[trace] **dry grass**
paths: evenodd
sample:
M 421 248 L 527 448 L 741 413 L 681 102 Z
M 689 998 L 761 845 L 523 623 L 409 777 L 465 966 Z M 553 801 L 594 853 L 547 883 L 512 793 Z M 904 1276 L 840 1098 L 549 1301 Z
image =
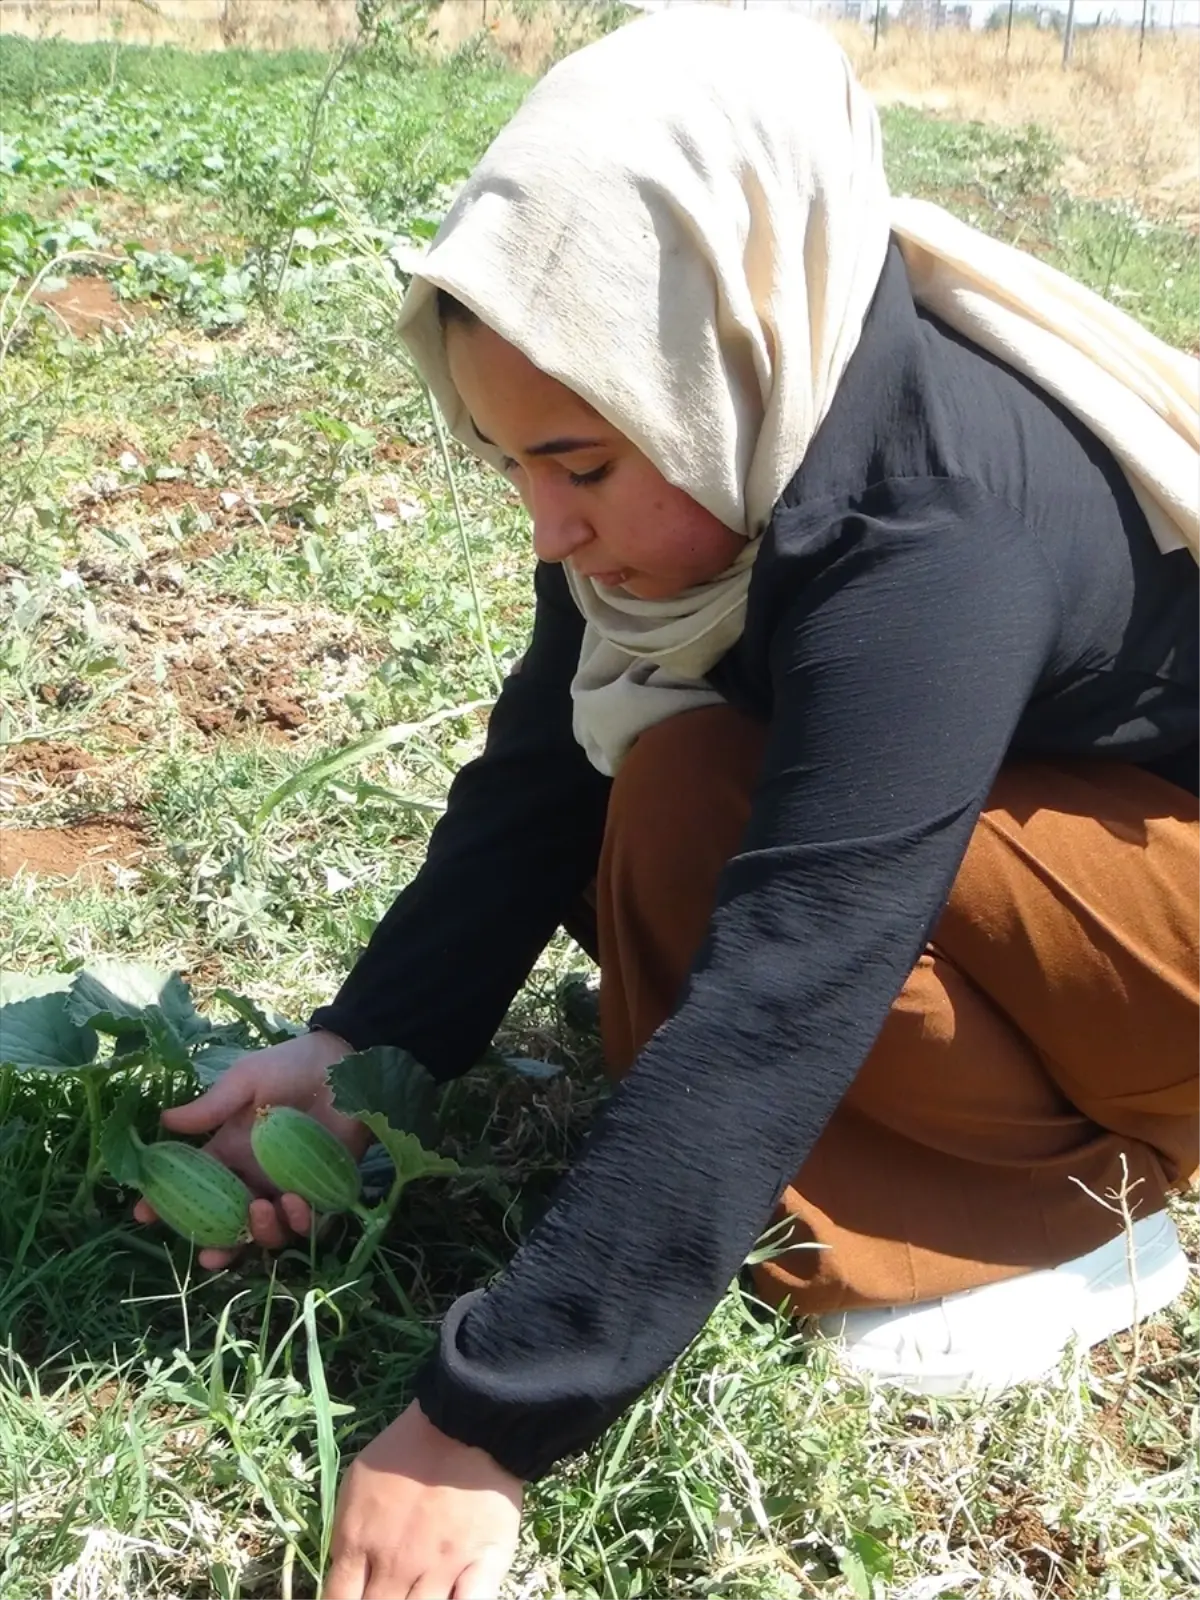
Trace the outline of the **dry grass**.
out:
M 1118 28 L 1079 31 L 1072 70 L 1063 72 L 1058 36 L 1028 28 L 1015 29 L 1009 57 L 1005 55 L 1005 33 L 922 32 L 895 27 L 882 37 L 876 53 L 868 30 L 840 24 L 835 30 L 866 86 L 881 104 L 904 102 L 952 117 L 1018 126 L 1032 121 L 1051 131 L 1069 154 L 1063 179 L 1072 190 L 1099 197 L 1128 199 L 1145 210 L 1197 219 L 1200 153 L 1200 29 L 1149 34 L 1139 63 L 1137 30 Z
M 59 38 L 76 43 L 116 40 L 131 44 L 170 44 L 197 50 L 239 47 L 262 49 L 330 49 L 356 29 L 356 0 L 303 0 L 297 5 L 283 0 L 0 0 L 0 31 L 32 37 Z

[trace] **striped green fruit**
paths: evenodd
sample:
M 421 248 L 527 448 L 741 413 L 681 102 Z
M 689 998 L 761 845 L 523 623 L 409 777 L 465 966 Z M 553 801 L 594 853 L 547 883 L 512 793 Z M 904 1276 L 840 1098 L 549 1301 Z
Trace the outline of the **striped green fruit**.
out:
M 139 1155 L 142 1177 L 142 1192 L 161 1220 L 181 1235 L 204 1247 L 231 1247 L 245 1239 L 251 1191 L 224 1163 L 200 1149 L 177 1141 L 160 1141 L 143 1146 Z
M 251 1144 L 258 1163 L 272 1183 L 282 1191 L 296 1193 L 319 1212 L 330 1213 L 349 1211 L 358 1201 L 361 1185 L 360 1170 L 347 1149 L 326 1127 L 292 1106 L 260 1107 L 251 1132 Z

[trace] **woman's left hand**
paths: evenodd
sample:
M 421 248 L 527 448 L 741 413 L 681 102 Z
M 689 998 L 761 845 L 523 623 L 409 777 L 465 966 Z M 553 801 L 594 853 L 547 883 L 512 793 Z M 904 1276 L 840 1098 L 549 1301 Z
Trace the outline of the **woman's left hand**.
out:
M 450 1438 L 432 1425 L 415 1402 L 361 1452 L 347 1473 L 339 1495 L 332 1542 L 332 1563 L 322 1594 L 328 1600 L 495 1600 L 517 1548 L 523 1497 L 523 1482 L 499 1466 L 486 1452 Z

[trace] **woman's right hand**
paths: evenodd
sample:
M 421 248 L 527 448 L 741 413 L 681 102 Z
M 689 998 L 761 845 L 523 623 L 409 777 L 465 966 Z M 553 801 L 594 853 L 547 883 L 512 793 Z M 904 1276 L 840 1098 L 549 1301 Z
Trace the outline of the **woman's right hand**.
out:
M 250 1135 L 259 1106 L 288 1105 L 304 1111 L 329 1128 L 358 1160 L 373 1140 L 365 1125 L 334 1110 L 327 1069 L 353 1051 L 353 1046 L 329 1031 L 314 1031 L 246 1055 L 234 1063 L 210 1089 L 192 1101 L 164 1110 L 160 1119 L 169 1133 L 185 1135 L 213 1134 L 204 1147 L 244 1179 L 256 1198 L 251 1201 L 249 1223 L 252 1238 L 265 1248 L 278 1249 L 295 1237 L 307 1235 L 311 1224 L 311 1208 L 297 1194 L 280 1194 L 270 1183 L 254 1158 Z M 199 1264 L 208 1270 L 224 1267 L 238 1255 L 237 1249 L 203 1248 L 198 1255 Z M 148 1223 L 157 1220 L 155 1212 L 143 1197 L 133 1208 L 136 1219 Z

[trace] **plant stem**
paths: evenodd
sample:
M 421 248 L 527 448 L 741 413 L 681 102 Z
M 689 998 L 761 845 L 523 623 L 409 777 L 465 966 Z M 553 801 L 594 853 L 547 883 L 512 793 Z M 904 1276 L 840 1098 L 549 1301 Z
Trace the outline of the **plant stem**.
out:
M 299 185 L 292 199 L 292 218 L 286 245 L 276 279 L 273 300 L 278 300 L 293 256 L 298 223 L 296 207 L 307 203 L 323 111 L 336 79 L 361 46 L 362 40 L 354 39 L 343 43 L 329 65 L 312 107 Z
M 95 1182 L 104 1165 L 100 1151 L 102 1112 L 99 1084 L 96 1074 L 89 1071 L 82 1071 L 80 1077 L 88 1110 L 89 1124 L 88 1160 L 73 1203 L 78 1209 L 92 1208 Z
M 361 1206 L 354 1208 L 363 1224 L 363 1233 L 347 1265 L 344 1282 L 352 1282 L 361 1275 L 366 1266 L 378 1249 L 405 1184 L 404 1178 L 397 1174 L 386 1197 L 382 1203 L 372 1208 Z

